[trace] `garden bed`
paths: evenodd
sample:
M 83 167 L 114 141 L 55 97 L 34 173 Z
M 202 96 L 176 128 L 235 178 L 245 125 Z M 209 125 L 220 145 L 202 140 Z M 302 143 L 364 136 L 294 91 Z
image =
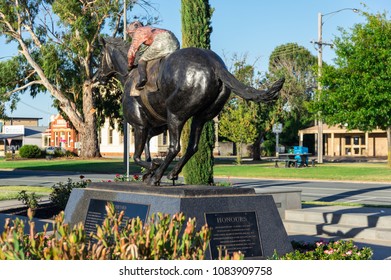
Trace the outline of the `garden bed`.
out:
M 35 211 L 34 218 L 41 219 L 52 219 L 57 215 L 63 210 L 50 203 L 46 203 L 44 204 L 39 206 Z M 4 214 L 8 214 L 20 216 L 26 216 L 27 218 L 27 212 L 28 208 L 26 207 L 17 207 L 19 208 L 14 208 L 3 210 L 0 211 L 0 213 Z

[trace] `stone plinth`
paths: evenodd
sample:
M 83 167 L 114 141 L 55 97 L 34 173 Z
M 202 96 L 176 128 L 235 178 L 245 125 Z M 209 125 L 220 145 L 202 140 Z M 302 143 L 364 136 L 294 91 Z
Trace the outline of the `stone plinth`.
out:
M 126 217 L 139 216 L 144 220 L 153 213 L 160 212 L 170 214 L 182 212 L 188 217 L 195 217 L 199 228 L 206 223 L 212 228 L 211 248 L 207 258 L 216 259 L 216 245 L 224 245 L 231 251 L 241 250 L 250 259 L 263 259 L 272 255 L 276 248 L 279 255 L 293 250 L 274 201 L 272 195 L 259 195 L 251 188 L 236 188 L 205 186 L 193 186 L 189 185 L 152 187 L 127 182 L 125 183 L 92 183 L 87 189 L 74 189 L 65 210 L 65 220 L 73 225 L 80 222 L 91 223 L 95 218 L 99 220 L 99 211 L 104 215 L 104 204 L 110 200 L 118 209 L 126 212 Z

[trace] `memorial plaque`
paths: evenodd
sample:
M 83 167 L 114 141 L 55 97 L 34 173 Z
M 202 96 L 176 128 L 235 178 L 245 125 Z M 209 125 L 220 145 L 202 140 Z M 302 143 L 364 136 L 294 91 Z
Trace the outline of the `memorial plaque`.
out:
M 258 258 L 263 256 L 258 227 L 257 217 L 255 212 L 231 212 L 227 213 L 205 213 L 206 222 L 211 230 L 212 231 L 210 243 L 210 250 L 212 259 L 218 259 L 218 248 L 220 247 L 227 250 L 229 254 L 240 251 L 244 254 L 245 258 Z
M 89 203 L 88 209 L 85 221 L 84 223 L 87 236 L 92 232 L 96 233 L 96 225 L 101 225 L 107 215 L 105 207 L 109 201 L 95 199 L 91 199 Z M 118 213 L 124 210 L 124 216 L 122 222 L 123 227 L 130 219 L 138 217 L 145 223 L 148 216 L 149 209 L 149 205 L 129 203 L 113 201 L 112 202 L 115 208 Z

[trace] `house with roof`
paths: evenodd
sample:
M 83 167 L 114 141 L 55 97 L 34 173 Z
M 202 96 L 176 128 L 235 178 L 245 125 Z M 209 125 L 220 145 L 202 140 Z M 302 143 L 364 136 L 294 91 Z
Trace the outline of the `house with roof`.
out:
M 378 129 L 368 132 L 361 131 L 356 129 L 350 130 L 343 126 L 330 126 L 326 124 L 323 124 L 323 146 L 324 156 L 337 158 L 340 157 L 363 157 L 386 158 L 388 153 L 387 142 L 387 134 L 385 130 Z M 299 130 L 298 135 L 299 133 L 300 145 L 302 146 L 306 136 L 317 136 L 319 132 L 318 126 L 312 126 L 305 129 Z
M 6 151 L 8 151 L 12 149 L 17 150 L 22 146 L 27 144 L 32 145 L 36 145 L 41 148 L 45 147 L 45 143 L 43 137 L 42 137 L 46 130 L 48 126 L 39 126 L 39 122 L 42 118 L 11 117 L 6 119 L 0 119 L 0 155 L 4 156 Z

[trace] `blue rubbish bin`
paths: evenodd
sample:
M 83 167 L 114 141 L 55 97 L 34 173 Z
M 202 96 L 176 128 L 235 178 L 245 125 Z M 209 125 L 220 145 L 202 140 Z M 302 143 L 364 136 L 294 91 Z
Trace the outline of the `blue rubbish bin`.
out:
M 308 147 L 298 146 L 294 146 L 293 150 L 295 155 L 295 160 L 297 160 L 299 166 L 300 165 L 304 165 L 308 166 L 308 156 L 299 156 L 308 153 Z M 303 158 L 305 162 L 301 162 L 303 161 Z

